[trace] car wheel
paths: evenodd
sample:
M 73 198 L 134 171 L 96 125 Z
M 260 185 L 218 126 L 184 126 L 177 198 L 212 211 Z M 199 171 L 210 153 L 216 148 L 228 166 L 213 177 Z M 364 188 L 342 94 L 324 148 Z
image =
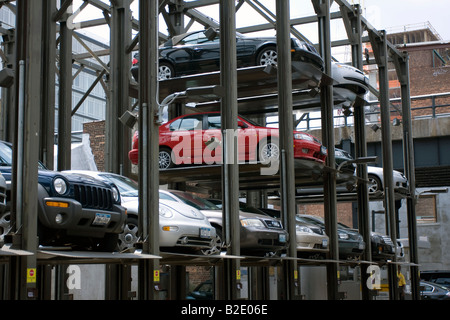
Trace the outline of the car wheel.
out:
M 277 66 L 277 52 L 275 47 L 271 46 L 263 49 L 258 55 L 257 61 L 257 65 L 270 65 Z
M 373 175 L 369 175 L 368 178 L 369 182 L 368 189 L 369 187 L 369 192 L 372 193 L 383 190 L 381 181 L 379 177 Z
M 134 248 L 134 246 L 138 239 L 138 219 L 134 217 L 128 217 L 125 226 L 124 230 L 120 235 L 119 233 L 118 242 L 118 250 L 121 251 Z
M 202 249 L 201 252 L 204 255 L 211 255 L 220 254 L 224 247 L 224 244 L 222 234 L 220 227 L 217 227 L 216 225 L 216 236 L 213 240 L 213 245 L 211 248 L 207 249 Z
M 268 139 L 265 139 L 259 144 L 258 149 L 258 160 L 262 163 L 268 163 L 272 161 L 278 161 L 280 156 L 280 151 L 278 141 L 274 139 L 272 140 Z
M 159 168 L 160 170 L 164 170 L 170 168 L 174 166 L 174 160 L 172 157 L 172 152 L 170 149 L 166 148 L 161 148 L 159 152 Z
M 166 80 L 174 77 L 174 68 L 169 63 L 165 62 L 160 62 L 159 65 L 158 80 Z

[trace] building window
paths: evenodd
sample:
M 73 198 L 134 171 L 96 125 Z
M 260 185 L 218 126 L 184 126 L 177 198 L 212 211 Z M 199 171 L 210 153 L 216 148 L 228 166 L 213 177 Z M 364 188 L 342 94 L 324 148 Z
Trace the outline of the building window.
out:
M 420 223 L 430 223 L 437 222 L 436 205 L 436 195 L 421 195 L 418 199 L 415 209 L 416 211 L 417 222 Z

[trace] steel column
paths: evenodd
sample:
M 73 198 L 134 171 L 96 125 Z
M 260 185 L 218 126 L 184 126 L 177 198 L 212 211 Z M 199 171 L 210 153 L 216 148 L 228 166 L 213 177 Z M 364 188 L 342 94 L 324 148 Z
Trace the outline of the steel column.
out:
M 71 169 L 71 126 L 72 96 L 72 39 L 73 31 L 72 27 L 67 21 L 72 13 L 70 11 L 63 14 L 62 19 L 59 23 L 60 37 L 59 63 L 60 61 L 59 76 L 58 111 L 58 147 L 57 170 L 67 170 Z
M 139 79 L 139 205 L 139 229 L 141 239 L 143 243 L 143 252 L 155 255 L 159 255 L 159 167 L 158 163 L 159 155 L 159 127 L 156 121 L 158 110 L 157 98 L 159 95 L 157 90 L 158 86 L 158 3 L 155 1 L 139 0 L 140 54 Z M 158 284 L 159 264 L 158 260 L 146 260 L 139 263 L 139 283 L 138 290 L 139 300 L 157 299 L 157 293 L 156 289 Z
M 368 177 L 367 170 L 367 164 L 357 164 L 357 175 L 359 179 L 357 184 L 358 214 L 358 225 L 359 231 L 363 236 L 366 247 L 364 251 L 362 259 L 366 261 L 371 261 L 371 236 L 369 220 L 369 204 L 368 185 L 362 181 L 367 181 Z M 353 5 L 354 10 L 350 11 L 347 7 L 341 6 L 342 17 L 346 28 L 348 37 L 351 43 L 352 55 L 352 63 L 354 67 L 363 70 L 362 36 L 361 13 L 361 9 L 359 5 Z M 367 156 L 367 148 L 365 127 L 365 106 L 364 101 L 361 96 L 361 99 L 357 99 L 354 105 L 355 139 L 356 158 Z M 364 301 L 370 299 L 370 294 L 369 289 L 366 284 L 368 279 L 367 268 L 368 264 L 361 264 L 361 279 L 362 297 Z
M 21 249 L 34 253 L 30 256 L 16 258 L 19 260 L 16 277 L 15 299 L 27 300 L 37 298 L 37 284 L 36 277 L 37 267 L 36 254 L 38 245 L 37 228 L 37 184 L 38 169 L 36 165 L 39 151 L 39 139 L 38 135 L 40 127 L 39 122 L 42 102 L 40 98 L 43 90 L 42 73 L 43 53 L 41 43 L 42 38 L 43 0 L 23 0 L 17 2 L 17 40 L 18 47 L 16 59 L 17 91 L 17 131 L 14 146 L 16 156 L 13 166 L 15 172 L 22 172 L 13 176 L 12 191 L 16 193 L 16 202 L 11 204 L 16 207 L 16 229 L 21 237 Z M 17 200 L 19 194 L 21 200 Z
M 228 254 L 236 256 L 240 256 L 240 233 L 239 210 L 239 174 L 237 150 L 237 115 L 237 76 L 236 37 L 236 21 L 234 1 L 230 0 L 224 0 L 219 3 L 220 17 L 221 68 L 221 84 L 224 93 L 221 102 L 220 112 L 224 146 L 223 151 L 222 180 L 223 212 L 223 232 Z M 225 280 L 224 287 L 227 300 L 235 300 L 240 298 L 240 293 L 238 288 L 240 273 L 240 261 L 237 259 L 227 259 L 224 264 L 225 274 Z
M 41 132 L 39 135 L 40 140 L 39 157 L 46 167 L 52 170 L 54 167 L 54 152 L 55 114 L 55 95 L 56 67 L 55 63 L 56 57 L 56 23 L 52 18 L 53 14 L 57 11 L 56 4 L 56 0 L 43 1 L 43 38 L 42 40 L 44 53 L 43 54 L 43 65 L 42 82 L 47 85 L 43 88 L 42 97 L 42 111 L 40 115 L 41 119 Z
M 406 199 L 407 209 L 408 231 L 408 235 L 410 250 L 410 261 L 413 265 L 410 266 L 411 274 L 411 291 L 413 300 L 420 300 L 420 282 L 418 265 L 419 261 L 418 253 L 417 230 L 417 220 L 415 207 L 416 201 L 415 192 L 415 170 L 414 157 L 413 138 L 411 108 L 410 85 L 409 70 L 409 55 L 405 52 L 402 57 L 396 57 L 394 61 L 401 86 L 403 135 L 403 153 L 405 173 L 409 184 L 409 194 Z
M 339 252 L 337 230 L 337 198 L 336 194 L 335 157 L 334 117 L 333 113 L 334 105 L 332 85 L 323 85 L 321 88 L 321 97 L 322 107 L 321 111 L 322 121 L 322 132 L 323 144 L 328 148 L 328 154 L 326 162 L 326 166 L 332 169 L 324 171 L 324 204 L 326 232 L 329 237 L 329 259 L 337 261 L 339 257 Z M 325 62 L 325 73 L 332 78 L 332 69 L 331 64 L 332 58 L 331 54 L 330 23 L 330 0 L 312 0 L 318 17 L 319 37 L 320 52 Z M 328 299 L 333 300 L 338 300 L 338 263 L 331 262 L 327 264 L 327 279 Z
M 378 65 L 380 96 L 380 112 L 381 120 L 382 142 L 383 172 L 385 202 L 384 203 L 386 217 L 386 221 L 387 233 L 391 238 L 395 246 L 397 238 L 396 232 L 395 207 L 393 172 L 392 140 L 391 133 L 390 107 L 389 94 L 388 63 L 388 53 L 386 35 L 385 31 L 381 31 L 378 37 L 373 32 L 369 32 L 369 36 L 374 50 L 374 54 Z M 398 285 L 396 268 L 395 264 L 388 264 L 389 284 L 389 288 L 390 298 L 394 300 L 398 298 Z M 394 254 L 393 262 L 397 261 Z
M 291 40 L 290 37 L 290 13 L 289 9 L 290 1 L 284 0 L 276 0 L 276 11 L 277 17 L 276 21 L 277 33 L 278 79 L 278 94 L 280 139 L 279 146 L 282 151 L 281 164 L 283 174 L 280 174 L 281 196 L 281 205 L 282 221 L 286 221 L 285 226 L 290 236 L 289 243 L 288 256 L 295 258 L 297 257 L 296 242 L 296 223 L 295 216 L 297 207 L 295 199 L 295 180 L 293 128 L 292 87 Z M 290 260 L 286 262 L 285 269 L 286 292 L 285 297 L 293 300 L 298 293 L 296 289 L 297 281 L 297 264 L 296 260 Z
M 131 44 L 131 21 L 130 0 L 120 0 L 111 2 L 111 26 L 110 24 L 111 36 L 110 82 L 109 107 L 106 111 L 106 143 L 105 169 L 110 172 L 120 173 L 128 177 L 132 169 L 129 163 L 128 155 L 131 145 L 131 129 L 121 124 L 119 120 L 123 113 L 128 110 L 129 102 L 129 88 L 131 60 L 130 55 L 125 49 Z

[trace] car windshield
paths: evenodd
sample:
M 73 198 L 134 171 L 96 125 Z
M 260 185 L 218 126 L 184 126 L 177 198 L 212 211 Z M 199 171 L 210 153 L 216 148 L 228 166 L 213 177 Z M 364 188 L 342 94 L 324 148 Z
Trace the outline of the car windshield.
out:
M 178 192 L 174 191 L 172 193 L 185 203 L 198 209 L 199 210 L 221 210 L 216 205 L 209 201 L 205 199 L 199 197 L 193 194 L 182 192 Z
M 12 166 L 12 161 L 13 163 L 12 156 L 12 147 L 9 145 L 4 143 L 0 143 L 0 161 L 2 166 Z
M 121 196 L 128 197 L 138 197 L 138 185 L 135 181 L 123 176 L 112 175 L 106 174 L 102 174 L 101 176 L 107 179 L 116 185 L 120 192 Z
M 7 143 L 0 143 L 0 166 L 12 166 L 13 160 L 13 154 L 12 145 Z M 38 168 L 43 170 L 47 170 L 47 169 L 42 162 L 38 161 Z
M 317 217 L 308 217 L 296 215 L 296 220 L 302 222 L 312 224 L 319 226 L 323 226 L 324 224 L 324 223 L 321 219 Z

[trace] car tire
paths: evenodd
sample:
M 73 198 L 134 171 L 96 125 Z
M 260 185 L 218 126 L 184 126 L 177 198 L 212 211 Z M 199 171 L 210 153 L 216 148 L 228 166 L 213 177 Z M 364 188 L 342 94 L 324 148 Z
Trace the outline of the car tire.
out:
M 201 254 L 206 255 L 216 255 L 221 253 L 224 247 L 224 245 L 221 228 L 217 226 L 214 226 L 216 230 L 216 237 L 215 237 L 213 246 L 209 249 L 203 249 L 201 250 Z
M 127 217 L 127 219 L 124 230 L 118 237 L 118 248 L 119 252 L 121 252 L 125 250 L 132 249 L 134 248 L 134 246 L 138 239 L 138 220 L 136 217 L 130 216 L 132 217 Z
M 274 160 L 279 161 L 280 156 L 280 152 L 278 140 L 276 139 L 265 138 L 258 144 L 258 148 L 257 152 L 258 156 L 258 161 L 265 164 L 270 162 Z
M 173 151 L 168 148 L 160 148 L 159 153 L 159 169 L 161 170 L 165 170 L 173 167 L 174 165 Z
M 374 175 L 369 175 L 368 178 L 369 182 L 368 187 L 370 193 L 372 193 L 383 190 L 382 183 L 380 178 Z
M 166 62 L 159 62 L 159 66 L 158 77 L 159 80 L 166 80 L 174 77 L 175 74 L 173 66 L 170 63 Z
M 261 50 L 258 55 L 257 58 L 256 64 L 259 65 L 271 65 L 276 66 L 277 64 L 277 54 L 276 47 L 274 46 L 268 46 Z

